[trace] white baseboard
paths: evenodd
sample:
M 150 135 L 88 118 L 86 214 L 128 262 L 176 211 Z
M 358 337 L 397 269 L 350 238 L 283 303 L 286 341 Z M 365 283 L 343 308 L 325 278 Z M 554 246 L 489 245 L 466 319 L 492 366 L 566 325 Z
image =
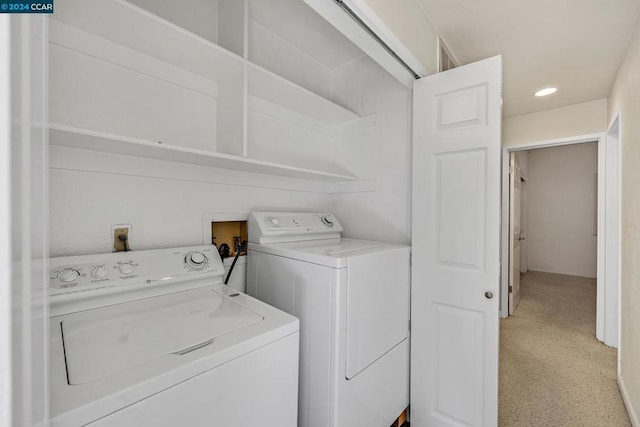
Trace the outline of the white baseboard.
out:
M 619 387 L 623 400 L 631 421 L 632 427 L 640 427 L 640 419 L 634 407 L 631 405 L 624 382 L 619 374 L 618 376 L 618 383 Z

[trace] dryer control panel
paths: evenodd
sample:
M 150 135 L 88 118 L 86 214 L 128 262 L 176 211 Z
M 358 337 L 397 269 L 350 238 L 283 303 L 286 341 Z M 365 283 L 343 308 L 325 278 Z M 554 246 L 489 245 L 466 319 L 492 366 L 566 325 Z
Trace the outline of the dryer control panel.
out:
M 137 298 L 168 293 L 188 287 L 199 287 L 223 282 L 224 268 L 217 249 L 212 245 L 170 249 L 162 249 L 51 258 L 49 273 L 49 293 L 52 309 L 58 304 L 90 299 L 95 300 L 107 295 L 123 294 L 133 295 Z
M 263 244 L 268 243 L 274 243 L 339 238 L 343 229 L 333 214 L 329 213 L 307 213 L 285 212 L 254 212 L 249 215 L 248 222 L 248 237 L 250 242 Z

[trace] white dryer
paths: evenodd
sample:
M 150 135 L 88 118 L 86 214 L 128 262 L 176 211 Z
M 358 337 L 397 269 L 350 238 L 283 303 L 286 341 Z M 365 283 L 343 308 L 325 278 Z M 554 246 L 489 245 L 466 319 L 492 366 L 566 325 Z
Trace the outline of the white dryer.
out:
M 406 246 L 341 238 L 342 227 L 332 214 L 311 213 L 254 212 L 248 217 L 249 245 L 247 273 L 247 293 L 259 299 L 298 317 L 300 321 L 300 344 L 299 427 L 388 427 L 409 404 L 409 368 L 410 248 Z
M 294 317 L 222 284 L 224 269 L 217 251 L 212 245 L 185 248 L 154 250 L 58 258 L 51 259 L 50 296 L 50 407 L 52 426 L 211 426 L 216 425 L 267 426 L 296 426 L 298 371 L 299 323 Z

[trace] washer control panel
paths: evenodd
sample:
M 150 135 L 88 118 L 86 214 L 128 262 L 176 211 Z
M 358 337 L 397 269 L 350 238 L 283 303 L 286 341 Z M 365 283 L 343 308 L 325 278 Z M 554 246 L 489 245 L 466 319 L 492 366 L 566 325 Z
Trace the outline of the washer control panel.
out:
M 324 239 L 339 238 L 343 228 L 332 213 L 306 213 L 284 212 L 252 212 L 248 219 L 248 225 L 249 241 L 253 243 L 270 243 Z
M 171 280 L 179 281 L 199 279 L 206 279 L 208 284 L 222 283 L 224 268 L 216 248 L 211 245 L 172 249 L 164 249 L 66 257 L 50 258 L 50 277 L 49 296 L 54 297 L 84 293 L 97 293 L 115 288 L 134 287 L 150 287 L 166 283 Z

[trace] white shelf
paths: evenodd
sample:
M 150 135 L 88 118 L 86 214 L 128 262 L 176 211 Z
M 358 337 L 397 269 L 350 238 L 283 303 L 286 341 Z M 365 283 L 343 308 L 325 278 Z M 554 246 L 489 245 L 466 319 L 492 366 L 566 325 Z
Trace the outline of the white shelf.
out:
M 151 56 L 183 69 L 220 82 L 236 78 L 242 72 L 244 59 L 237 55 L 213 43 L 128 2 L 119 0 L 88 1 L 84 0 L 66 0 L 58 5 L 54 19 L 79 29 Z
M 66 0 L 57 7 L 54 19 L 88 33 L 93 34 L 196 74 L 223 84 L 228 81 L 238 81 L 247 66 L 249 94 L 309 117 L 320 122 L 331 125 L 357 119 L 357 114 L 272 72 L 260 67 L 212 42 L 190 32 L 145 10 L 123 0 L 105 0 L 97 1 L 75 0 Z
M 160 81 L 166 81 L 216 98 L 218 131 L 214 140 L 221 152 L 241 153 L 223 147 L 224 140 L 242 142 L 243 135 L 248 133 L 248 111 L 257 112 L 296 128 L 313 131 L 325 139 L 333 138 L 336 130 L 354 128 L 364 119 L 354 112 L 327 99 L 197 35 L 124 0 L 65 0 L 56 11 L 52 28 L 51 43 L 89 57 L 94 57 Z M 70 102 L 78 107 L 88 106 L 73 103 L 74 93 L 69 102 L 62 95 L 56 98 L 65 114 L 51 117 L 57 124 L 50 127 L 50 141 L 55 145 L 219 168 L 326 182 L 347 182 L 359 179 L 355 176 L 280 164 L 280 157 L 256 153 L 267 161 L 216 152 L 196 143 L 198 139 L 180 141 L 182 133 L 180 128 L 175 132 L 142 132 L 135 123 L 128 128 L 119 124 L 129 122 L 119 117 L 119 105 L 108 104 L 113 100 L 120 101 L 127 99 L 106 93 L 96 110 L 114 112 L 97 117 L 114 117 L 115 123 L 104 123 L 93 119 L 90 107 L 86 118 L 82 112 L 67 111 Z M 287 144 L 277 144 L 284 141 L 290 143 L 309 142 L 309 138 L 289 134 L 270 134 L 262 148 L 274 146 L 286 150 Z M 142 120 L 142 126 L 151 123 L 156 115 L 153 108 L 137 108 L 148 113 Z M 182 119 L 175 125 L 184 126 L 190 120 Z M 330 161 L 312 163 L 321 168 Z M 228 108 L 235 100 L 241 108 Z M 287 163 L 298 164 L 292 155 Z M 70 94 L 61 86 L 60 92 Z M 134 86 L 125 82 L 122 87 Z M 257 139 L 264 135 L 255 133 Z
M 314 119 L 325 124 L 332 125 L 357 119 L 359 115 L 354 112 L 289 81 L 274 73 L 252 63 L 248 63 L 248 80 L 249 94 L 281 106 L 287 109 Z
M 325 182 L 336 182 L 357 181 L 358 177 L 351 175 L 339 174 L 290 166 L 235 156 L 194 149 L 190 149 L 162 143 L 115 135 L 55 124 L 49 124 L 49 135 L 50 143 L 54 145 L 84 149 L 95 151 L 168 161 L 178 162 L 225 169 Z

